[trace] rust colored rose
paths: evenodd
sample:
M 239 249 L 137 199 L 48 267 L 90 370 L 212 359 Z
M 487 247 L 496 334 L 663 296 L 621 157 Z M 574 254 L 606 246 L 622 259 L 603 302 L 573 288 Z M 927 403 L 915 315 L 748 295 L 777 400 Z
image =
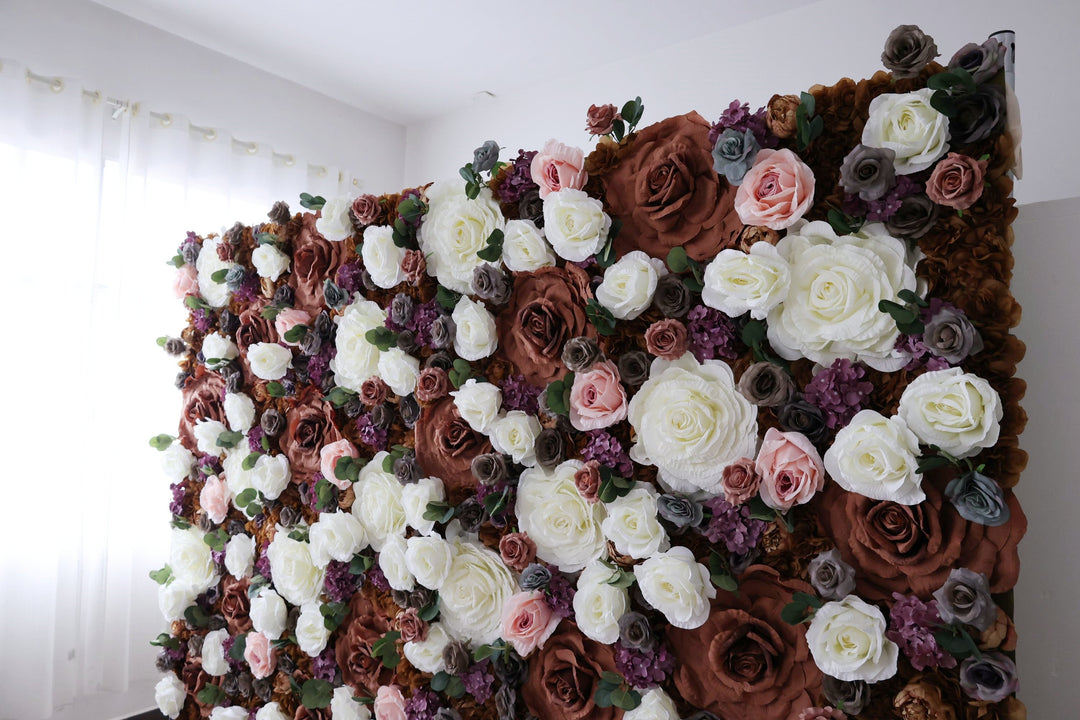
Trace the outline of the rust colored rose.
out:
M 681 322 L 675 319 L 667 319 L 652 323 L 644 334 L 647 352 L 667 360 L 675 360 L 682 356 L 688 348 L 688 336 L 686 326 Z
M 195 703 L 201 717 L 208 718 L 214 707 L 199 702 L 197 695 L 205 689 L 206 685 L 214 681 L 212 677 L 202 669 L 201 659 L 189 658 L 182 669 L 180 677 L 185 686 L 187 694 Z
M 734 211 L 735 188 L 719 178 L 713 168 L 712 146 L 708 141 L 709 123 L 695 112 L 664 120 L 639 131 L 626 153 L 611 172 L 602 179 L 611 214 L 623 221 L 623 227 L 615 241 L 615 248 L 619 257 L 633 250 L 642 250 L 652 257 L 665 258 L 672 247 L 682 246 L 691 258 L 700 261 L 711 259 L 722 249 L 734 247 L 743 226 Z
M 335 647 L 335 658 L 341 670 L 343 681 L 356 689 L 365 691 L 373 697 L 381 685 L 389 684 L 395 671 L 383 667 L 381 660 L 372 657 L 372 645 L 390 629 L 390 623 L 363 594 L 357 593 L 351 600 L 348 613 L 340 631 Z
M 767 105 L 766 124 L 769 130 L 779 138 L 791 138 L 796 134 L 797 128 L 796 110 L 800 104 L 800 97 L 793 95 L 784 95 L 774 94 L 770 99 Z
M 421 371 L 418 377 L 415 393 L 417 399 L 423 402 L 431 402 L 446 396 L 449 391 L 449 379 L 446 371 L 437 367 L 429 367 Z
M 503 536 L 499 543 L 500 557 L 507 566 L 520 572 L 536 559 L 536 544 L 526 533 L 514 532 Z
M 381 212 L 381 208 L 379 202 L 378 197 L 371 194 L 361 194 L 352 201 L 351 205 L 351 209 L 357 223 L 362 226 L 370 225 L 375 222 Z
M 588 299 L 592 297 L 587 273 L 575 266 L 568 264 L 565 268 L 545 267 L 533 273 L 520 273 L 515 276 L 515 291 L 508 304 L 497 317 L 497 330 L 501 351 L 528 383 L 540 387 L 563 377 L 568 371 L 561 358 L 565 342 L 579 336 L 596 337 L 596 330 L 587 319 L 585 308 Z
M 415 285 L 419 283 L 424 277 L 426 272 L 426 259 L 422 251 L 418 250 L 408 250 L 402 259 L 401 264 L 401 269 L 407 281 Z
M 588 111 L 586 121 L 586 131 L 594 136 L 601 135 L 606 135 L 612 132 L 615 120 L 620 119 L 621 115 L 615 105 L 610 104 L 599 106 L 592 104 Z
M 226 418 L 223 403 L 224 399 L 225 383 L 220 374 L 207 371 L 200 365 L 195 376 L 187 380 L 182 392 L 182 408 L 179 429 L 179 436 L 183 445 L 193 452 L 197 452 L 197 444 L 193 435 L 194 426 L 198 420 L 208 419 L 225 422 Z
M 599 467 L 599 463 L 593 459 L 584 463 L 583 467 L 579 469 L 575 472 L 574 479 L 575 486 L 580 495 L 587 501 L 591 503 L 596 503 L 599 499 L 598 495 L 600 482 Z
M 300 221 L 298 231 L 293 241 L 292 272 L 288 277 L 288 282 L 295 292 L 294 307 L 302 310 L 315 317 L 322 309 L 324 304 L 323 287 L 325 279 L 333 279 L 339 266 L 343 263 L 345 254 L 344 243 L 327 241 L 315 228 L 316 218 L 312 213 L 305 213 Z
M 235 338 L 238 348 L 245 352 L 252 344 L 265 342 L 276 343 L 280 341 L 273 321 L 262 317 L 262 313 L 268 303 L 264 298 L 258 298 L 238 315 L 239 323 Z
M 926 193 L 935 203 L 960 210 L 967 209 L 982 196 L 984 186 L 984 175 L 988 164 L 986 160 L 978 160 L 966 155 L 950 152 L 937 163 L 927 182 Z
M 491 443 L 485 436 L 474 431 L 458 412 L 452 398 L 448 396 L 424 408 L 415 426 L 415 439 L 416 459 L 427 474 L 440 476 L 448 493 L 473 489 L 477 483 L 471 471 L 473 457 L 492 451 Z
M 987 576 L 992 594 L 1010 590 L 1017 581 L 1019 566 L 1017 544 L 1026 530 L 1026 517 L 1012 492 L 1005 492 L 1010 514 L 1010 521 L 995 528 L 965 521 L 941 493 L 941 480 L 926 479 L 922 486 L 927 497 L 921 504 L 910 506 L 875 500 L 844 491 L 833 482 L 813 500 L 825 534 L 833 539 L 844 561 L 856 569 L 856 595 L 870 602 L 890 598 L 893 592 L 913 594 L 924 600 L 944 584 L 952 567 L 964 567 Z
M 386 401 L 389 393 L 389 387 L 385 381 L 378 377 L 371 377 L 364 381 L 361 385 L 359 396 L 360 400 L 366 405 L 370 406 L 381 405 Z
M 713 601 L 710 616 L 703 626 L 692 630 L 669 628 L 668 638 L 678 662 L 673 678 L 676 687 L 687 702 L 723 717 L 752 717 L 756 720 L 787 720 L 806 708 L 813 707 L 821 685 L 821 674 L 814 662 L 805 639 L 806 625 L 789 625 L 780 616 L 795 592 L 813 592 L 809 585 L 794 579 L 783 580 L 775 569 L 760 565 L 749 568 L 740 579 L 738 595 L 723 592 Z
M 423 642 L 427 637 L 429 628 L 428 623 L 419 617 L 419 611 L 412 606 L 401 611 L 397 616 L 395 620 L 395 625 L 401 634 L 401 640 L 404 642 Z
M 247 632 L 252 629 L 252 622 L 250 616 L 250 601 L 248 595 L 249 580 L 245 578 L 239 580 L 230 575 L 226 575 L 222 582 L 221 613 L 227 622 L 229 631 L 232 636 Z
M 320 451 L 325 446 L 343 438 L 334 421 L 334 411 L 333 406 L 323 400 L 317 390 L 311 386 L 306 386 L 297 397 L 296 404 L 286 412 L 286 428 L 279 441 L 282 452 L 287 456 L 290 462 L 293 482 L 298 483 L 310 480 L 313 475 L 320 470 L 321 460 Z
M 940 688 L 921 675 L 917 675 L 895 696 L 893 704 L 903 717 L 924 718 L 928 720 L 957 720 L 957 716 L 952 704 L 945 699 Z
M 595 704 L 594 697 L 602 672 L 615 670 L 612 646 L 595 642 L 587 638 L 570 621 L 564 621 L 538 652 L 530 658 L 527 683 L 521 688 L 521 696 L 529 710 L 537 717 L 564 720 L 613 720 L 622 716 L 622 711 L 614 707 L 601 708 Z

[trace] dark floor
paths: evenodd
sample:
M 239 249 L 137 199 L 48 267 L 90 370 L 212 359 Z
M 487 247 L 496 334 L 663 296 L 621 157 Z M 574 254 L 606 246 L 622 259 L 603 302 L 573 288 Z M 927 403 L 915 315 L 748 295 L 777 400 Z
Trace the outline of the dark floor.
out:
M 137 715 L 130 716 L 127 720 L 168 720 L 168 718 L 157 710 L 154 710 L 141 713 Z

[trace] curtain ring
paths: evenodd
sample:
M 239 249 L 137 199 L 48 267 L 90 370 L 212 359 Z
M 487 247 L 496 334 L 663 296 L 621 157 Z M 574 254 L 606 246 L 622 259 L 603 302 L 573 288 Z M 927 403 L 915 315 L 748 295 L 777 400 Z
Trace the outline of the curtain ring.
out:
M 246 150 L 248 154 L 253 155 L 257 154 L 258 150 L 258 145 L 254 142 L 249 142 Z
M 284 165 L 287 167 L 291 167 L 295 165 L 295 160 L 294 156 L 290 155 L 286 155 L 284 158 Z
M 359 181 L 356 177 L 352 180 L 352 184 L 355 186 L 359 186 Z
M 203 137 L 208 141 L 212 141 L 216 140 L 217 134 L 215 130 L 210 128 L 203 131 Z
M 162 127 L 168 127 L 172 124 L 173 120 L 171 114 L 165 113 L 160 118 L 160 123 Z
M 55 93 L 59 93 L 63 91 L 65 87 L 64 80 L 58 77 L 54 77 L 50 83 L 50 89 Z
M 327 169 L 324 167 L 320 167 L 318 175 L 320 177 L 326 177 L 327 175 Z

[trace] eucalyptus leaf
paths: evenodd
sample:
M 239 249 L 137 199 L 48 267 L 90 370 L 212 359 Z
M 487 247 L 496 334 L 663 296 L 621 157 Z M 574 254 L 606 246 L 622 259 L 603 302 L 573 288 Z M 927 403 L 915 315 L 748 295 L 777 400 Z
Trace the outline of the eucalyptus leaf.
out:
M 150 446 L 159 451 L 163 451 L 172 445 L 176 438 L 173 436 L 166 434 L 160 434 L 150 439 L 149 442 Z

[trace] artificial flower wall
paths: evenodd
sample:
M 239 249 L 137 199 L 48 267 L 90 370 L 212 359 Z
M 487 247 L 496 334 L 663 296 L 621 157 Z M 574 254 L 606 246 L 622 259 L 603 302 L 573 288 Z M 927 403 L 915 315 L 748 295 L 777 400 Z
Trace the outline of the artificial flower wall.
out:
M 994 39 L 960 48 L 943 68 L 934 41 L 912 25 L 890 34 L 882 58 L 888 72 L 773 98 L 756 111 L 736 99 L 713 123 L 694 112 L 645 124 L 642 99 L 588 108 L 589 149 L 557 141 L 514 153 L 486 141 L 456 178 L 381 196 L 301 197 L 302 212 L 277 202 L 265 223 L 182 240 L 174 259 L 177 295 L 191 311 L 189 327 L 159 343 L 179 360 L 183 410 L 178 433 L 153 438 L 172 483 L 172 550 L 155 579 L 169 631 L 160 635 L 158 705 L 167 716 L 218 720 L 560 718 L 819 720 L 845 718 L 1020 719 L 1010 601 L 1026 519 L 1012 492 L 1027 458 L 1016 442 L 1025 420 L 1015 368 L 1025 348 L 1010 332 L 1021 313 L 1009 291 L 1013 209 L 1003 47 Z

